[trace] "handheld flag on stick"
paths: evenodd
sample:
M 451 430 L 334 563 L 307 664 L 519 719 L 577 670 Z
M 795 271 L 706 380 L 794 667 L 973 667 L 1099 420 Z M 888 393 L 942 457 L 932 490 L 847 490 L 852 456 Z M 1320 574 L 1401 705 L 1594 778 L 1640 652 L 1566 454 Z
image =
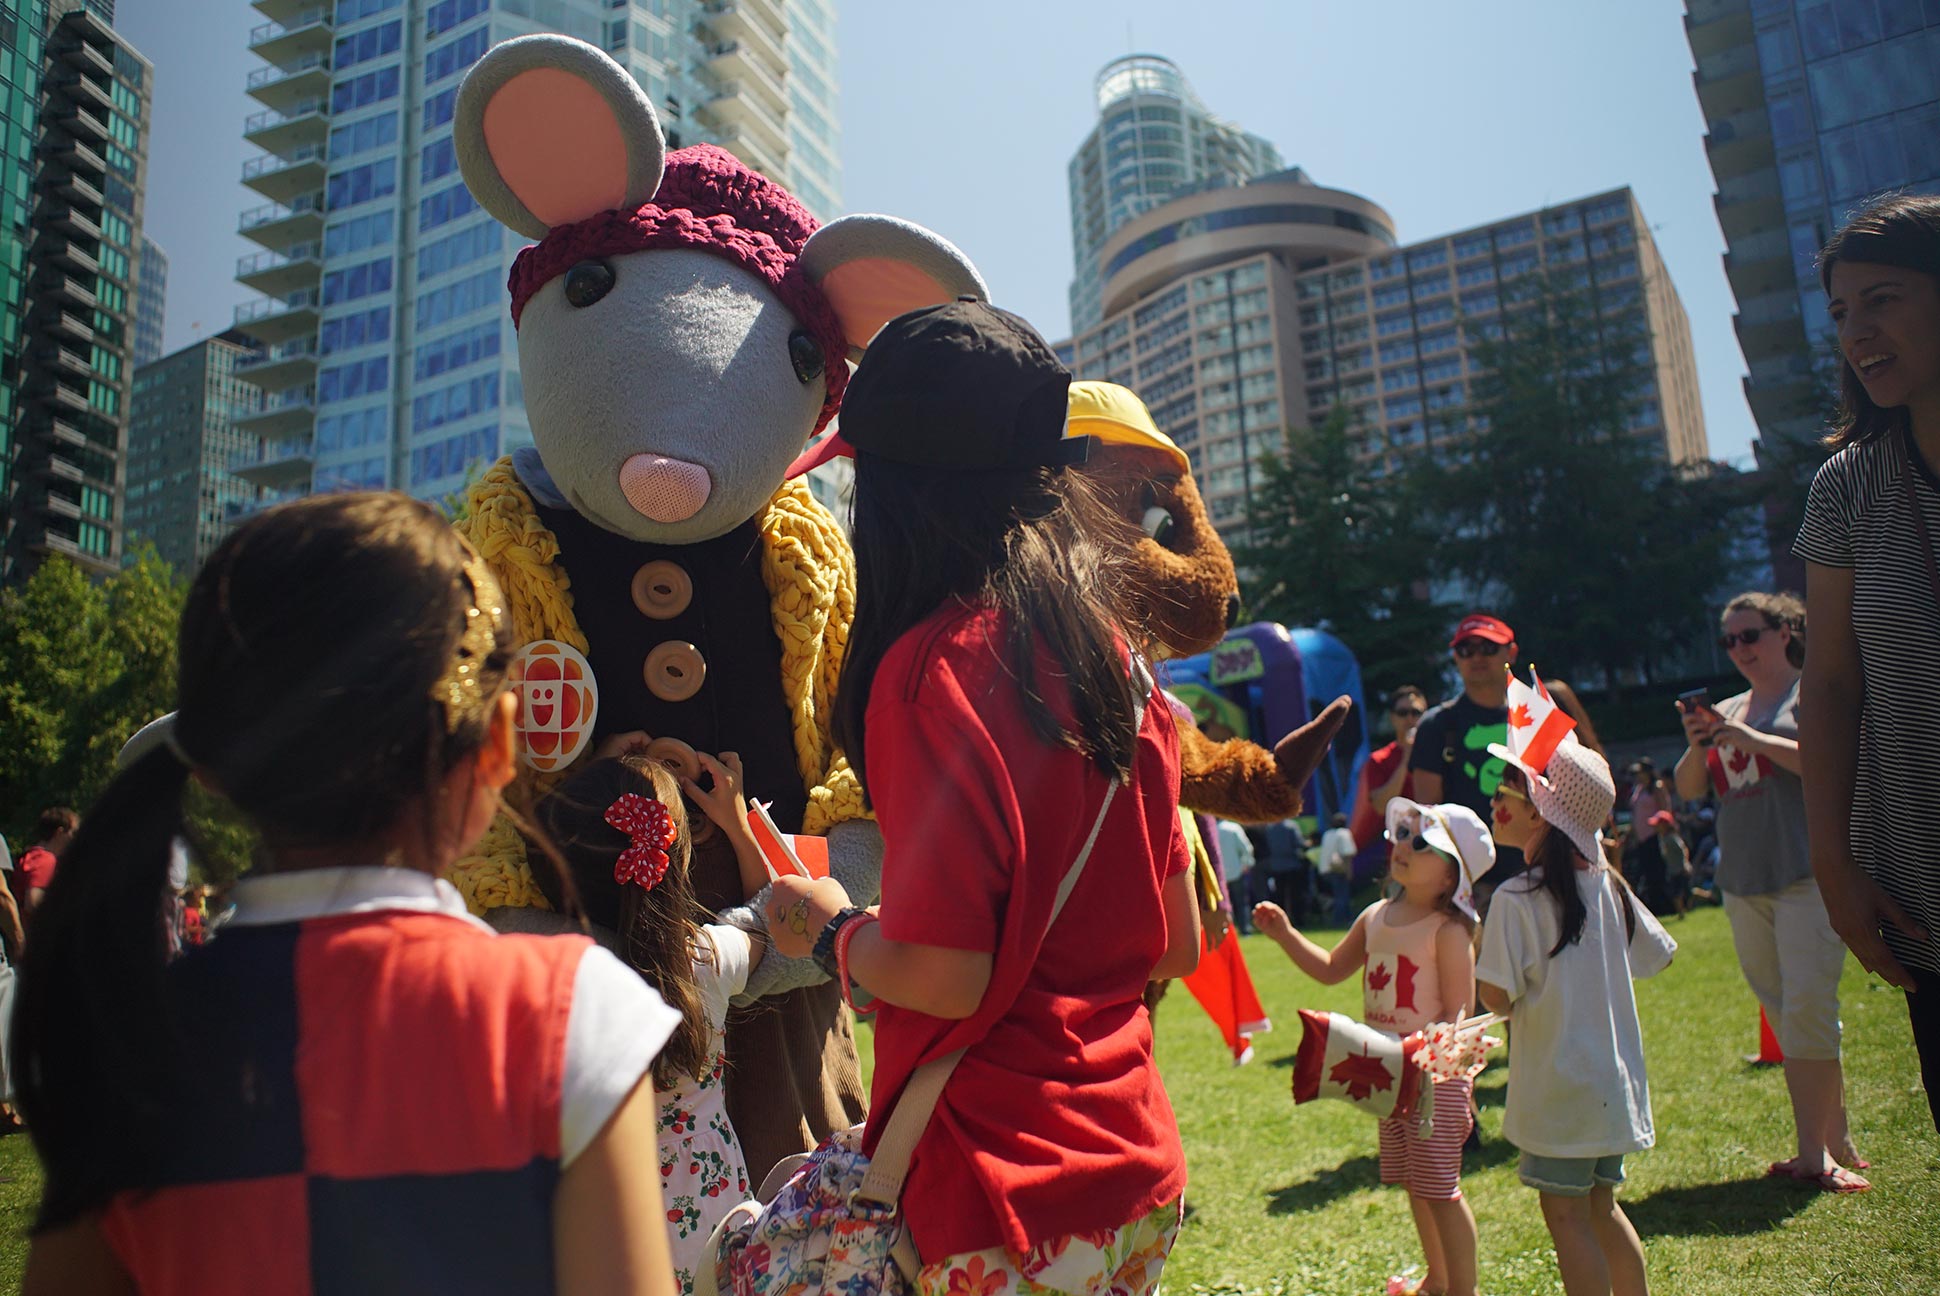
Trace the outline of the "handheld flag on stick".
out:
M 828 876 L 829 868 L 826 838 L 781 833 L 767 812 L 767 804 L 749 801 L 748 823 L 773 880 L 790 874 L 811 880 Z
M 1529 686 L 1508 671 L 1507 708 L 1507 746 L 1520 764 L 1537 773 L 1543 772 L 1556 748 L 1565 741 L 1577 741 L 1572 735 L 1577 723 L 1557 705 L 1532 665 Z

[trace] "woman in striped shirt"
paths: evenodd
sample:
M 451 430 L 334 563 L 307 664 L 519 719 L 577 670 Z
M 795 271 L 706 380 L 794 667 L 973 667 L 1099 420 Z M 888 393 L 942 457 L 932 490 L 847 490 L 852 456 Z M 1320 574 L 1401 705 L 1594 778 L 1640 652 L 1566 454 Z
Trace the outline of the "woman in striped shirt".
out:
M 1940 579 L 1933 538 L 1940 530 L 1940 198 L 1903 196 L 1880 200 L 1855 216 L 1821 251 L 1820 267 L 1841 356 L 1842 409 L 1829 443 L 1838 450 L 1815 477 L 1794 551 L 1807 562 L 1808 618 L 1815 631 L 1800 690 L 1799 737 L 1812 862 L 1833 926 L 1865 967 L 1905 990 L 1930 1105 L 1940 1126 L 1940 841 L 1940 736 L 1934 731 L 1934 700 L 1940 697 Z

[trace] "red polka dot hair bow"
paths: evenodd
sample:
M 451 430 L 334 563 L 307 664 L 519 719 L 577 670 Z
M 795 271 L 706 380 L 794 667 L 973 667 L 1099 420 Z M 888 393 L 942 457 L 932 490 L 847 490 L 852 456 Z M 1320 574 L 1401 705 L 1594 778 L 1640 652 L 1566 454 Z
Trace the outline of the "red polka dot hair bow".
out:
M 669 866 L 669 852 L 675 840 L 675 830 L 668 807 L 659 800 L 633 793 L 624 793 L 604 813 L 604 822 L 630 837 L 630 845 L 616 860 L 614 876 L 616 884 L 638 883 L 644 890 L 651 890 L 663 879 Z

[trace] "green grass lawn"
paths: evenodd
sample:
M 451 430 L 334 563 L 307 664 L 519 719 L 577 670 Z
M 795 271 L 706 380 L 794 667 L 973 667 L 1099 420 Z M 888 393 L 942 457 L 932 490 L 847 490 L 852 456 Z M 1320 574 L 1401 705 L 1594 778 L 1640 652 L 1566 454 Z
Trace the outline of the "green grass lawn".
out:
M 1850 1104 L 1856 1137 L 1874 1164 L 1872 1193 L 1838 1198 L 1762 1177 L 1766 1162 L 1791 1153 L 1789 1111 L 1781 1075 L 1741 1062 L 1755 1044 L 1757 1008 L 1737 969 L 1723 912 L 1708 908 L 1671 927 L 1682 948 L 1670 971 L 1638 986 L 1660 1146 L 1630 1158 L 1622 1202 L 1644 1238 L 1654 1291 L 1672 1296 L 1752 1292 L 1784 1296 L 1893 1296 L 1930 1290 L 1940 1269 L 1940 1161 L 1899 994 L 1872 982 L 1849 959 L 1844 994 Z M 1359 1013 L 1359 981 L 1329 989 L 1304 980 L 1272 944 L 1255 936 L 1244 944 L 1262 999 L 1281 1028 L 1260 1038 L 1254 1063 L 1234 1069 L 1211 1023 L 1182 990 L 1175 990 L 1158 1014 L 1158 1050 L 1191 1164 L 1190 1216 L 1166 1275 L 1168 1291 L 1338 1296 L 1378 1293 L 1387 1275 L 1415 1262 L 1413 1229 L 1403 1193 L 1378 1186 L 1374 1121 L 1339 1102 L 1292 1106 L 1289 1090 L 1301 1006 Z M 1534 1194 L 1515 1179 L 1515 1151 L 1499 1137 L 1507 1068 L 1498 1063 L 1477 1082 L 1486 1147 L 1470 1159 L 1464 1185 L 1480 1225 L 1482 1291 L 1502 1296 L 1562 1291 Z M 17 1290 L 39 1176 L 25 1137 L 0 1139 L 0 1291 Z

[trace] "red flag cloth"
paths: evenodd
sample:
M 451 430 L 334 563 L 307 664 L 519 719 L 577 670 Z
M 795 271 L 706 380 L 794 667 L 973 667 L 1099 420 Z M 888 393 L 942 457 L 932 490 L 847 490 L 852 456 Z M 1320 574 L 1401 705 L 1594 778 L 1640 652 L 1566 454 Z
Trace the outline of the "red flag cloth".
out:
M 1525 685 L 1510 672 L 1506 700 L 1508 708 L 1508 746 L 1528 768 L 1543 773 L 1554 750 L 1575 729 L 1575 721 L 1557 705 L 1532 666 L 1531 679 L 1533 686 Z
M 1337 1013 L 1325 1013 L 1304 1009 L 1300 1011 L 1303 1033 L 1295 1064 L 1291 1090 L 1296 1104 L 1328 1097 L 1346 1101 L 1378 1118 L 1408 1120 L 1414 1116 L 1426 1077 L 1410 1055 L 1421 1039 L 1416 1035 L 1403 1040 Z
M 1257 995 L 1236 935 L 1229 935 L 1216 949 L 1204 945 L 1198 968 L 1183 979 L 1184 984 L 1218 1027 L 1238 1066 L 1245 1063 L 1253 1056 L 1251 1036 L 1271 1029 L 1271 1025 Z

